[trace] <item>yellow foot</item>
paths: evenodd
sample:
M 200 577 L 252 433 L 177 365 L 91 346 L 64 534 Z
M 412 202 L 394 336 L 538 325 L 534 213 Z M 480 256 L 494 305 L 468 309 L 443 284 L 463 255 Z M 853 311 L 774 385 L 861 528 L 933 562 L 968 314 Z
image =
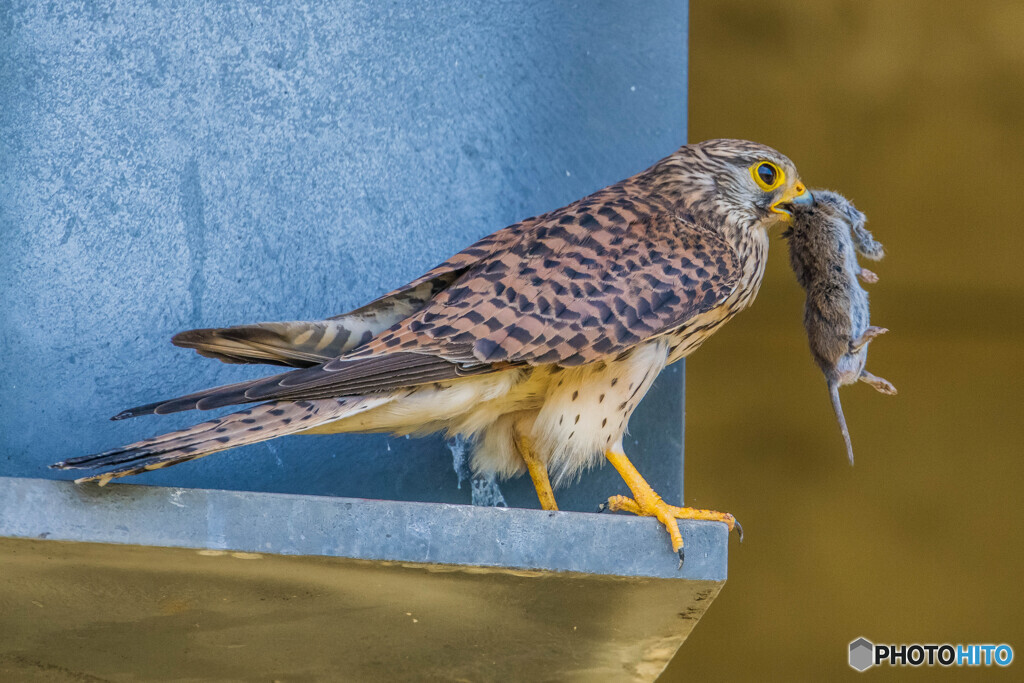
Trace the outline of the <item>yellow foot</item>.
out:
M 639 504 L 636 500 L 620 495 L 610 497 L 607 502 L 599 505 L 599 511 L 607 510 L 628 512 L 641 516 L 654 516 L 660 521 L 669 533 L 674 551 L 678 554 L 681 568 L 684 558 L 683 540 L 676 519 L 687 519 L 724 522 L 730 531 L 737 529 L 741 543 L 744 535 L 742 527 L 732 514 L 703 509 L 674 506 L 666 503 L 655 493 L 653 498 L 647 498 L 644 505 Z
M 549 478 L 546 465 L 538 457 L 531 441 L 516 429 L 514 433 L 516 447 L 524 460 L 536 490 L 542 509 L 547 510 L 558 510 L 552 487 Z
M 619 495 L 613 496 L 600 506 L 599 510 L 627 511 L 637 515 L 656 517 L 665 527 L 671 538 L 673 549 L 679 556 L 679 566 L 681 569 L 684 559 L 683 542 L 676 519 L 692 519 L 724 522 L 730 531 L 736 528 L 742 541 L 742 528 L 731 514 L 708 510 L 673 506 L 664 502 L 642 477 L 618 445 L 605 453 L 606 457 L 618 471 L 633 494 L 634 498 Z

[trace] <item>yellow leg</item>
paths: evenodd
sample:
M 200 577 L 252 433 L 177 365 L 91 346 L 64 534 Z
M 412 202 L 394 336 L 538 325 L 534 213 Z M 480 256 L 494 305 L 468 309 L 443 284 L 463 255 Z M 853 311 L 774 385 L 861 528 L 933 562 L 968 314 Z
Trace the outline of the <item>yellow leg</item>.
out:
M 680 567 L 684 558 L 683 542 L 676 519 L 692 519 L 724 522 L 731 532 L 736 527 L 742 541 L 742 528 L 731 514 L 708 510 L 673 506 L 665 503 L 643 478 L 622 451 L 606 451 L 605 456 L 617 470 L 635 497 L 613 496 L 600 508 L 615 511 L 624 511 L 643 516 L 654 516 L 665 526 L 671 538 L 673 549 L 680 556 Z
M 536 454 L 531 441 L 526 437 L 520 434 L 517 429 L 515 433 L 515 440 L 517 448 L 526 463 L 528 471 L 535 487 L 541 507 L 545 510 L 558 510 L 553 491 L 549 478 L 546 466 Z

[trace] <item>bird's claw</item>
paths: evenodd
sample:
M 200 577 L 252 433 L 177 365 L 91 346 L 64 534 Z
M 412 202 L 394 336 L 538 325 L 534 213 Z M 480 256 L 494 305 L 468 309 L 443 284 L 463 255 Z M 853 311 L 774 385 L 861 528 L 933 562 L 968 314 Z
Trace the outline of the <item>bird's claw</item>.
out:
M 677 570 L 681 570 L 683 566 L 685 557 L 685 553 L 684 548 L 680 547 L 677 552 L 679 559 Z
M 610 511 L 624 511 L 639 515 L 656 517 L 665 527 L 673 541 L 673 546 L 680 558 L 680 569 L 683 562 L 682 537 L 676 520 L 683 519 L 714 521 L 725 523 L 729 531 L 736 530 L 742 543 L 743 538 L 743 528 L 732 514 L 700 509 L 679 507 L 666 504 L 661 498 L 655 495 L 640 502 L 633 498 L 617 495 L 598 505 L 598 512 Z

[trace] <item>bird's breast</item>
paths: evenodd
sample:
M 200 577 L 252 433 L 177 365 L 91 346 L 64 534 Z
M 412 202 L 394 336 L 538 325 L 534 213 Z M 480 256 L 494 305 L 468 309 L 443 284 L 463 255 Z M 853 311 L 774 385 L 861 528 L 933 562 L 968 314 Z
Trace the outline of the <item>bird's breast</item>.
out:
M 670 341 L 670 353 L 668 362 L 672 363 L 684 358 L 693 352 L 709 337 L 736 314 L 750 306 L 756 297 L 764 276 L 768 250 L 768 238 L 767 231 L 755 228 L 746 232 L 743 238 L 733 244 L 740 262 L 740 275 L 737 284 L 730 295 L 719 305 L 690 319 L 668 334 Z

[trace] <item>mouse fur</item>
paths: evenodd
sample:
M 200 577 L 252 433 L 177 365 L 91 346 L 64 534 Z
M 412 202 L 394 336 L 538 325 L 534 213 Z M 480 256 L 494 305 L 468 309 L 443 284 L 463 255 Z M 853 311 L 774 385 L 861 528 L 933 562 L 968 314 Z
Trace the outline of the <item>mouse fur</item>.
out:
M 867 348 L 870 340 L 888 330 L 870 324 L 868 293 L 861 285 L 861 281 L 872 283 L 878 279 L 874 273 L 860 266 L 857 255 L 876 261 L 884 257 L 884 248 L 866 228 L 866 217 L 849 200 L 835 192 L 819 189 L 813 191 L 814 203 L 806 207 L 795 206 L 793 225 L 782 235 L 788 239 L 790 262 L 799 283 L 806 293 L 804 321 L 813 358 L 825 376 L 836 417 L 846 444 L 851 466 L 854 461 L 853 449 L 839 397 L 838 387 L 860 381 L 868 383 L 881 393 L 896 394 L 896 389 L 891 383 L 866 371 Z

